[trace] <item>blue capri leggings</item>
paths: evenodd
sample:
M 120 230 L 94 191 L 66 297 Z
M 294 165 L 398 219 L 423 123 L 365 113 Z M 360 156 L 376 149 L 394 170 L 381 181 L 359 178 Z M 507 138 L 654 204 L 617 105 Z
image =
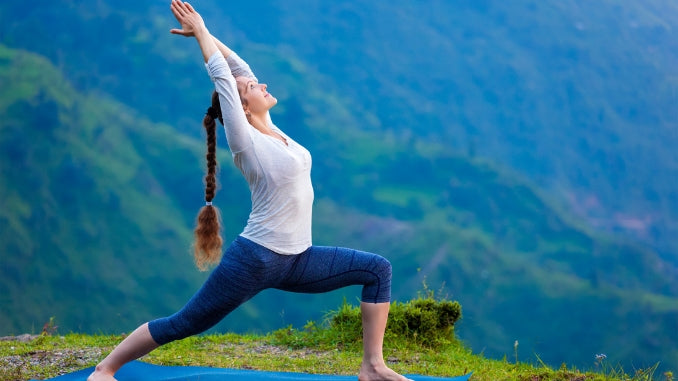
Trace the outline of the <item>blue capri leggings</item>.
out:
M 152 337 L 160 345 L 200 333 L 214 326 L 232 311 L 264 289 L 271 288 L 300 293 L 321 293 L 352 285 L 363 285 L 361 301 L 371 303 L 389 302 L 391 289 L 391 263 L 380 255 L 345 248 L 313 246 L 299 255 L 280 255 L 239 235 L 228 248 L 220 263 L 213 271 L 201 288 L 180 311 L 168 317 L 151 321 L 148 326 Z

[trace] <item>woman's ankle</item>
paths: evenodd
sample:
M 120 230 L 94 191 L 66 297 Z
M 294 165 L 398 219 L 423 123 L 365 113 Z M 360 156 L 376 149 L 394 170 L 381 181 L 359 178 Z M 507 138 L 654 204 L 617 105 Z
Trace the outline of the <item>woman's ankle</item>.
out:
M 386 366 L 382 356 L 363 356 L 362 363 L 362 365 L 374 369 L 384 366 Z
M 115 374 L 115 370 L 113 370 L 108 367 L 107 367 L 105 363 L 100 363 L 95 366 L 94 372 L 98 374 L 103 374 L 112 376 Z
M 88 376 L 87 381 L 106 381 L 115 380 L 114 375 L 115 372 L 105 367 L 105 365 L 99 364 L 95 367 L 94 371 Z

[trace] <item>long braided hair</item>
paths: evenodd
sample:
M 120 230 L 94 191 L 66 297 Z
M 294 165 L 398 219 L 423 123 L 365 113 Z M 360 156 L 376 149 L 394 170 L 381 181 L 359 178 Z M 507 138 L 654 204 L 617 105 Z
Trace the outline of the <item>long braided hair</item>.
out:
M 204 179 L 205 185 L 205 197 L 206 205 L 201 208 L 197 217 L 196 226 L 194 232 L 194 256 L 197 267 L 202 271 L 206 270 L 209 265 L 217 263 L 220 258 L 223 241 L 220 232 L 220 213 L 218 209 L 211 204 L 217 189 L 216 173 L 217 169 L 216 150 L 216 122 L 217 118 L 223 126 L 223 119 L 221 112 L 218 95 L 216 91 L 212 93 L 212 105 L 208 109 L 203 121 L 203 126 L 206 130 L 207 150 L 206 156 L 207 166 L 207 172 Z

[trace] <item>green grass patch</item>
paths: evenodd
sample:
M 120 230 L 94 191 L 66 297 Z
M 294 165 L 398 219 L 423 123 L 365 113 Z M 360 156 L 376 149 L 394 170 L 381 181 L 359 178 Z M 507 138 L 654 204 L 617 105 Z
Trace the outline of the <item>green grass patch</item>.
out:
M 542 363 L 532 364 L 516 361 L 488 359 L 473 353 L 454 336 L 454 324 L 461 316 L 461 306 L 455 301 L 437 300 L 431 291 L 405 303 L 392 302 L 390 317 L 385 338 L 384 357 L 389 367 L 403 374 L 419 374 L 444 377 L 473 373 L 471 381 L 515 380 L 524 381 L 556 380 L 561 381 L 674 380 L 671 372 L 655 377 L 656 367 L 637 371 L 633 376 L 605 363 L 605 357 L 598 358 L 595 369 L 586 372 L 564 366 L 554 370 Z M 200 366 L 323 374 L 356 375 L 360 366 L 362 351 L 360 308 L 344 302 L 336 311 L 330 312 L 322 322 L 308 322 L 302 329 L 288 328 L 277 330 L 266 335 L 217 334 L 195 336 L 162 346 L 140 360 L 150 363 L 165 365 Z M 68 334 L 61 336 L 55 334 L 56 327 L 48 323 L 42 334 L 25 341 L 7 338 L 0 342 L 0 381 L 11 380 L 45 379 L 95 365 L 122 340 L 125 336 Z

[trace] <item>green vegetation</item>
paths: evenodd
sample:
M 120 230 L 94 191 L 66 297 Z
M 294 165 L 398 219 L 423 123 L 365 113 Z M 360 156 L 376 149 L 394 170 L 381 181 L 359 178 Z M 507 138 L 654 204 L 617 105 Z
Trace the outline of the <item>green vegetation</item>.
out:
M 442 150 L 436 145 L 418 141 L 416 155 L 402 152 L 403 138 L 329 126 L 320 129 L 313 121 L 297 130 L 315 155 L 314 180 L 316 187 L 314 234 L 316 243 L 342 245 L 385 254 L 393 264 L 395 298 L 407 299 L 425 277 L 431 284 L 444 285 L 466 306 L 466 315 L 472 323 L 461 338 L 496 358 L 512 353 L 514 340 L 552 366 L 562 361 L 589 364 L 594 353 L 609 352 L 611 361 L 627 364 L 675 363 L 670 331 L 678 311 L 672 279 L 656 274 L 656 264 L 664 262 L 651 250 L 599 235 L 557 208 L 531 184 L 497 165 Z M 3 261 L 0 324 L 7 334 L 31 333 L 52 315 L 69 331 L 85 333 L 117 333 L 181 308 L 206 276 L 194 270 L 189 252 L 192 222 L 202 196 L 202 143 L 199 139 L 147 120 L 133 110 L 102 95 L 86 95 L 74 90 L 42 56 L 5 48 L 0 61 L 0 113 L 1 174 L 0 199 L 6 207 L 0 209 Z M 320 297 L 265 292 L 229 316 L 215 331 L 261 333 L 315 319 L 343 298 L 354 298 L 356 293 L 349 289 Z M 229 152 L 220 151 L 221 164 L 219 201 L 227 240 L 241 230 L 249 208 L 247 187 L 229 160 Z M 310 106 L 331 110 L 332 99 L 318 97 Z M 280 121 L 295 117 L 289 107 L 276 117 Z M 534 327 L 539 327 L 548 339 L 536 341 Z M 353 149 L 355 140 L 370 148 Z M 529 325 L 523 311 L 530 311 Z
M 409 374 L 419 374 L 446 377 L 472 373 L 472 381 L 518 380 L 522 381 L 545 380 L 572 381 L 627 381 L 674 380 L 670 371 L 657 379 L 656 368 L 640 369 L 629 375 L 607 364 L 604 355 L 599 355 L 595 368 L 584 371 L 562 365 L 559 369 L 553 369 L 542 363 L 534 364 L 518 362 L 516 345 L 516 361 L 488 359 L 473 353 L 461 342 L 455 338 L 454 324 L 462 315 L 459 303 L 438 299 L 430 292 L 406 303 L 393 303 L 385 341 L 384 355 L 388 365 L 398 372 Z M 322 324 L 311 320 L 302 330 L 286 328 L 264 335 L 211 334 L 193 337 L 163 346 L 142 359 L 146 362 L 165 365 L 185 365 L 325 374 L 356 374 L 360 364 L 362 350 L 360 309 L 345 303 L 336 311 L 329 312 Z M 58 337 L 47 324 L 43 333 L 29 342 L 13 341 L 0 341 L 0 381 L 13 381 L 48 378 L 95 365 L 102 358 L 121 340 L 123 336 L 70 334 Z
M 433 292 L 429 291 L 426 295 L 405 303 L 392 302 L 384 343 L 396 345 L 400 342 L 406 341 L 416 347 L 426 347 L 433 348 L 446 346 L 456 341 L 453 328 L 456 321 L 461 318 L 461 307 L 459 303 L 445 300 L 436 301 Z M 290 326 L 286 329 L 278 330 L 273 333 L 274 343 L 295 348 L 310 347 L 317 347 L 328 349 L 327 344 L 331 347 L 340 347 L 351 346 L 361 340 L 361 314 L 359 308 L 348 304 L 344 301 L 340 309 L 329 313 L 326 322 L 327 327 L 318 326 L 316 322 L 310 321 L 300 330 Z
M 409 300 L 423 279 L 445 288 L 465 306 L 459 335 L 473 350 L 492 358 L 515 357 L 517 340 L 521 359 L 538 358 L 552 367 L 564 362 L 586 368 L 600 352 L 625 369 L 678 366 L 678 289 L 675 260 L 677 160 L 675 125 L 677 96 L 675 4 L 659 0 L 593 3 L 516 1 L 435 2 L 424 7 L 408 2 L 308 2 L 297 8 L 281 2 L 256 1 L 225 9 L 219 1 L 200 2 L 212 30 L 245 57 L 280 102 L 272 111 L 277 124 L 313 153 L 315 190 L 314 241 L 383 253 L 394 264 L 394 297 Z M 200 124 L 211 89 L 194 42 L 167 34 L 174 22 L 164 2 L 98 1 L 82 8 L 64 0 L 0 3 L 3 30 L 0 51 L 0 319 L 1 334 L 35 333 L 52 315 L 67 332 L 103 334 L 124 332 L 144 321 L 176 312 L 200 285 L 205 275 L 193 270 L 189 252 L 193 220 L 202 200 L 203 149 Z M 300 296 L 266 291 L 228 317 L 214 332 L 263 333 L 317 319 L 343 299 L 352 300 L 358 293 L 350 289 L 323 296 Z M 227 242 L 241 230 L 247 217 L 249 194 L 227 151 L 221 150 L 220 205 Z

